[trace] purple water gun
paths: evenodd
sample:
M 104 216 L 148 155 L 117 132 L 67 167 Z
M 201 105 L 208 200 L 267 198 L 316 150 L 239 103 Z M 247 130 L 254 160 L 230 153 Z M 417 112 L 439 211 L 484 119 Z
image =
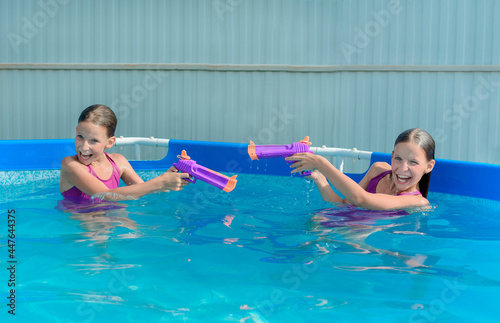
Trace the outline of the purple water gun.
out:
M 195 183 L 197 179 L 199 179 L 222 190 L 226 192 L 231 192 L 235 188 L 237 181 L 236 179 L 237 175 L 230 177 L 219 173 L 197 164 L 197 163 L 188 156 L 185 150 L 182 150 L 181 155 L 178 155 L 179 161 L 172 165 L 180 171 L 190 174 L 190 178 L 185 178 L 188 182 Z
M 310 153 L 314 153 L 308 148 L 311 144 L 307 135 L 302 141 L 298 142 L 294 142 L 290 145 L 255 145 L 255 143 L 251 141 L 248 147 L 248 154 L 252 160 L 264 159 L 273 158 L 283 158 L 291 156 L 297 153 L 301 153 L 305 152 Z M 301 174 L 303 176 L 307 176 L 311 175 L 312 171 L 302 171 Z M 290 164 L 296 161 L 286 161 Z

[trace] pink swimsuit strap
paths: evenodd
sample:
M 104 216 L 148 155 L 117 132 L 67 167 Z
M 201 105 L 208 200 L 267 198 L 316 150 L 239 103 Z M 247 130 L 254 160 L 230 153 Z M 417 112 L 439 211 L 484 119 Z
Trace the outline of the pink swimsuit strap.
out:
M 385 171 L 373 177 L 368 184 L 366 191 L 370 193 L 376 193 L 376 188 L 380 180 L 384 177 L 392 172 L 390 169 L 389 171 Z
M 91 174 L 102 182 L 110 189 L 118 188 L 120 179 L 120 171 L 118 167 L 112 158 L 106 153 L 105 154 L 112 166 L 113 170 L 112 174 L 109 179 L 104 180 L 98 177 L 90 165 L 87 165 L 90 174 Z M 66 191 L 62 193 L 63 197 L 74 197 L 86 199 L 90 199 L 90 197 L 75 186 Z
M 118 187 L 120 179 L 120 172 L 118 167 L 114 161 L 109 155 L 110 154 L 106 153 L 105 154 L 107 158 L 110 162 L 113 170 L 111 175 L 108 179 L 104 180 L 99 177 L 95 172 L 90 165 L 87 165 L 88 169 L 89 169 L 89 173 L 98 179 L 105 184 L 108 188 L 113 189 Z
M 367 191 L 367 192 L 372 193 L 376 193 L 376 188 L 380 180 L 387 175 L 392 173 L 392 170 L 388 170 L 381 173 L 372 178 L 368 184 Z M 422 195 L 420 191 L 413 191 L 411 192 L 406 192 L 398 194 L 397 196 L 410 195 Z

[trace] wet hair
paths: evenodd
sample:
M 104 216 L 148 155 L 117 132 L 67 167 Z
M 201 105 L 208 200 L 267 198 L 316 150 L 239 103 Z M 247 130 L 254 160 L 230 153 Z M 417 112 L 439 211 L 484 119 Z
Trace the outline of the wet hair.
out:
M 430 161 L 435 159 L 435 142 L 431 135 L 425 131 L 421 129 L 417 128 L 413 128 L 405 131 L 400 134 L 397 138 L 395 142 L 394 147 L 399 143 L 404 142 L 412 142 L 416 144 L 424 150 L 426 154 L 427 160 Z M 418 184 L 420 192 L 421 192 L 423 197 L 427 197 L 430 182 L 431 172 L 424 174 Z
M 91 105 L 81 112 L 78 123 L 85 121 L 87 121 L 97 125 L 105 127 L 108 137 L 113 137 L 116 129 L 117 124 L 117 120 L 116 116 L 112 110 L 108 107 L 104 105 L 98 104 Z

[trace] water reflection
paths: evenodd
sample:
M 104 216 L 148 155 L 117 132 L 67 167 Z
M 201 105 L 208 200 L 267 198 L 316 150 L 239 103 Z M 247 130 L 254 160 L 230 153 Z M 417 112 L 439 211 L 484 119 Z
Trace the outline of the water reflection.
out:
M 329 247 L 322 247 L 322 253 L 363 254 L 376 257 L 375 264 L 372 257 L 364 257 L 361 263 L 353 266 L 351 260 L 347 266 L 337 265 L 333 268 L 352 271 L 383 270 L 414 272 L 412 268 L 424 268 L 433 266 L 440 258 L 422 253 L 413 253 L 407 250 L 399 250 L 392 247 L 397 244 L 397 237 L 391 240 L 391 249 L 375 246 L 386 243 L 382 241 L 377 241 L 376 234 L 419 235 L 426 235 L 427 227 L 427 210 L 418 209 L 402 210 L 375 211 L 349 206 L 340 206 L 322 210 L 314 214 L 310 221 L 310 232 L 319 237 L 315 243 L 327 242 Z
M 107 243 L 113 239 L 132 239 L 138 237 L 137 230 L 138 226 L 136 222 L 129 218 L 129 213 L 126 209 L 127 205 L 122 203 L 105 201 L 93 199 L 94 200 L 76 200 L 66 198 L 58 202 L 57 209 L 70 214 L 70 219 L 75 220 L 79 222 L 79 227 L 83 230 L 80 234 L 83 238 L 75 242 L 83 242 L 88 241 L 92 245 L 106 248 Z M 118 228 L 126 228 L 128 232 L 119 234 L 115 234 Z

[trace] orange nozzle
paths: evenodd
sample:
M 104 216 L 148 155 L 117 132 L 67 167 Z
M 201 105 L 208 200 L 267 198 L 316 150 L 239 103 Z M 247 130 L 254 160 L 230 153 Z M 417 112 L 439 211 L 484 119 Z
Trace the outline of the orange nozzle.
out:
M 250 145 L 248 147 L 248 153 L 252 161 L 253 160 L 258 160 L 257 153 L 256 155 L 255 148 L 255 143 L 252 141 L 250 141 Z
M 185 160 L 190 160 L 191 158 L 192 157 L 188 156 L 185 150 L 182 150 L 181 155 L 177 155 L 177 158 Z
M 313 143 L 309 142 L 309 136 L 305 136 L 305 138 L 301 141 L 299 142 L 305 144 L 310 146 L 310 145 Z
M 226 185 L 223 189 L 223 191 L 228 192 L 230 192 L 235 188 L 237 181 L 236 179 L 237 175 L 233 175 L 235 176 L 230 177 L 227 184 Z

